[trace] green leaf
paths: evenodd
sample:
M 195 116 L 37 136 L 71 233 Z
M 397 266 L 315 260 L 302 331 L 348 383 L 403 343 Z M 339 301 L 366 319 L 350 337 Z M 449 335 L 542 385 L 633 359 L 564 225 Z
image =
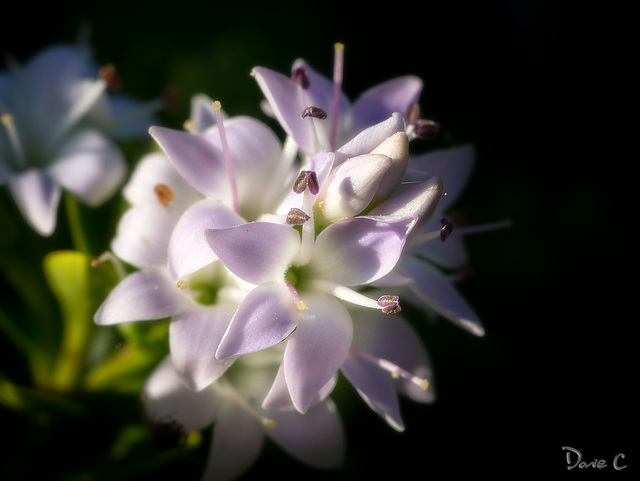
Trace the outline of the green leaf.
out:
M 62 338 L 58 357 L 51 380 L 54 388 L 64 391 L 75 389 L 86 366 L 87 351 L 95 328 L 93 316 L 98 304 L 102 301 L 108 290 L 116 281 L 115 271 L 107 263 L 93 267 L 91 258 L 86 253 L 75 251 L 56 251 L 47 255 L 44 260 L 44 273 L 51 290 L 59 304 L 62 320 Z

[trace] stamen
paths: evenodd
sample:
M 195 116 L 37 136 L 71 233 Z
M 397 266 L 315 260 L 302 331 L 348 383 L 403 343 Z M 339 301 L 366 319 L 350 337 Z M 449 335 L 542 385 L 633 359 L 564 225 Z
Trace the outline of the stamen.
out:
M 309 192 L 313 195 L 317 195 L 319 191 L 319 187 L 317 175 L 315 171 L 309 171 L 308 177 L 307 180 L 307 186 L 309 190 Z
M 457 228 L 457 232 L 462 235 L 481 233 L 487 232 L 495 230 L 499 230 L 505 228 L 510 228 L 513 226 L 513 222 L 509 219 L 504 219 L 506 220 L 483 224 L 470 226 L 460 227 Z
M 122 261 L 110 252 L 106 251 L 90 263 L 91 267 L 95 268 L 105 262 L 110 262 L 117 274 L 119 279 L 123 279 L 128 275 Z
M 349 288 L 345 286 L 331 281 L 321 280 L 315 280 L 314 287 L 330 294 L 345 302 L 363 307 L 380 310 L 386 314 L 396 314 L 401 312 L 399 301 L 399 297 L 394 295 L 383 295 L 377 301 Z
M 214 113 L 221 141 L 223 152 L 231 186 L 232 196 L 232 205 L 235 212 L 239 214 L 239 208 L 237 186 L 227 140 L 221 109 L 221 103 L 218 101 L 214 101 L 213 104 Z
M 303 67 L 298 67 L 292 74 L 292 80 L 299 86 L 304 90 L 308 89 L 310 86 L 310 84 L 307 71 Z
M 276 428 L 277 424 L 274 420 L 267 418 L 263 418 L 262 423 L 263 421 L 263 424 L 267 429 L 272 430 Z
M 325 120 L 327 117 L 326 111 L 318 107 L 314 106 L 309 106 L 303 111 L 301 115 L 301 119 L 309 117 L 321 120 Z
M 160 204 L 164 206 L 168 205 L 169 203 L 173 201 L 175 197 L 175 193 L 171 187 L 165 184 L 157 184 L 154 188 L 154 193 L 155 193 Z
M 99 68 L 98 76 L 105 81 L 109 90 L 113 91 L 117 91 L 121 90 L 123 86 L 123 82 L 121 76 L 119 75 L 115 66 L 113 63 L 109 63 Z
M 395 295 L 383 295 L 377 300 L 377 305 L 382 308 L 382 312 L 386 314 L 393 315 L 400 313 L 401 309 L 399 301 L 399 296 Z
M 426 140 L 430 140 L 436 137 L 440 129 L 439 124 L 434 121 L 425 119 L 419 119 L 414 125 L 414 130 L 415 136 L 421 139 Z
M 335 144 L 338 126 L 340 101 L 342 89 L 344 57 L 344 44 L 338 42 L 334 46 L 334 60 L 333 83 L 333 90 L 332 115 L 329 140 L 331 149 L 335 149 Z
M 301 171 L 298 177 L 294 183 L 293 188 L 294 193 L 299 194 L 303 193 L 308 186 L 311 195 L 317 195 L 319 191 L 319 186 L 318 182 L 317 175 L 314 171 Z
M 178 282 L 177 280 L 177 285 L 178 289 L 183 290 L 187 288 L 188 286 L 187 281 L 183 280 L 179 280 Z
M 21 141 L 14 123 L 13 115 L 4 112 L 1 117 L 1 121 L 7 133 L 8 138 L 16 160 L 18 167 L 26 167 L 26 161 Z
M 385 359 L 380 358 L 370 353 L 362 351 L 354 347 L 350 347 L 350 352 L 355 355 L 378 366 L 389 373 L 395 379 L 402 378 L 418 386 L 422 389 L 426 391 L 430 384 L 428 380 L 415 375 L 393 363 Z
M 417 138 L 425 140 L 431 140 L 439 133 L 439 125 L 435 121 L 421 118 L 421 110 L 418 103 L 414 103 L 409 106 L 406 114 L 407 134 L 410 140 Z
M 452 232 L 454 227 L 452 223 L 445 218 L 443 218 L 440 220 L 442 227 L 440 231 L 440 240 L 443 242 L 447 241 L 446 240 Z
M 308 307 L 304 301 L 301 298 L 298 292 L 295 288 L 292 283 L 288 281 L 287 286 L 295 302 L 298 309 L 299 310 L 306 310 Z
M 292 208 L 287 215 L 286 219 L 286 223 L 292 225 L 301 225 L 305 223 L 310 217 L 303 210 L 296 208 Z

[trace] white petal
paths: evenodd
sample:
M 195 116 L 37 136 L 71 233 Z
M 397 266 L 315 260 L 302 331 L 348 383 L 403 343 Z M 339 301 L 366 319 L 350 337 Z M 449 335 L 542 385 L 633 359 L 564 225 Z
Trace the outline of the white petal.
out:
M 60 185 L 83 201 L 93 206 L 101 204 L 114 194 L 116 190 L 123 182 L 127 169 L 125 160 L 119 149 L 106 137 L 101 133 L 95 130 L 84 130 L 77 133 L 65 143 L 63 147 L 59 150 L 50 170 Z
M 100 325 L 110 325 L 124 322 L 154 320 L 166 318 L 182 312 L 191 305 L 191 300 L 181 292 L 174 281 L 170 279 L 164 271 L 154 268 L 149 268 L 132 273 L 115 286 L 95 314 L 95 322 Z
M 222 398 L 213 386 L 207 389 L 196 392 L 186 388 L 175 370 L 170 358 L 167 356 L 152 372 L 147 380 L 143 389 L 142 397 L 147 417 L 156 422 L 174 420 L 181 424 L 187 432 L 202 429 L 212 423 L 219 408 Z
M 173 317 L 170 326 L 170 343 L 171 357 L 186 386 L 193 390 L 199 391 L 209 385 L 225 372 L 228 367 L 233 363 L 234 359 L 219 360 L 215 358 L 215 352 L 230 321 L 235 311 L 235 307 L 222 304 L 211 306 L 194 306 L 188 310 Z
M 61 195 L 61 188 L 48 173 L 35 169 L 31 169 L 12 176 L 9 181 L 9 188 L 20 210 L 27 221 L 36 231 L 45 236 L 51 235 L 55 229 L 57 210 Z

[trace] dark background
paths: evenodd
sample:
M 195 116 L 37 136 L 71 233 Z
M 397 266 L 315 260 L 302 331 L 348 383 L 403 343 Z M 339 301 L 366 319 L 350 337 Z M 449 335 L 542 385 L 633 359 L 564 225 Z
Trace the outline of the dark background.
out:
M 143 99 L 155 97 L 168 83 L 179 87 L 183 102 L 177 111 L 161 119 L 175 128 L 188 116 L 190 94 L 201 91 L 221 101 L 228 113 L 262 116 L 257 106 L 262 97 L 248 71 L 257 64 L 287 73 L 294 59 L 302 57 L 330 76 L 334 41 L 345 43 L 345 91 L 352 99 L 367 87 L 401 74 L 418 74 L 426 83 L 421 99 L 424 113 L 441 124 L 442 136 L 433 145 L 472 141 L 479 152 L 474 177 L 457 206 L 473 224 L 511 218 L 514 228 L 468 238 L 474 274 L 460 287 L 485 324 L 486 336 L 478 339 L 445 322 L 419 325 L 435 366 L 437 401 L 431 406 L 402 402 L 407 432 L 396 434 L 347 391 L 354 402 L 342 411 L 349 438 L 349 457 L 344 469 L 329 472 L 308 470 L 271 446 L 247 476 L 274 475 L 284 479 L 362 479 L 389 470 L 402 478 L 448 479 L 452 476 L 501 474 L 517 480 L 529 474 L 584 478 L 585 470 L 568 471 L 563 445 L 582 451 L 585 461 L 604 457 L 609 467 L 598 474 L 603 480 L 638 473 L 640 464 L 635 359 L 637 309 L 631 309 L 638 280 L 630 227 L 635 222 L 632 167 L 638 157 L 621 148 L 627 137 L 629 103 L 627 67 L 638 59 L 631 53 L 627 15 L 612 4 L 594 6 L 542 0 L 469 1 L 369 3 L 355 9 L 347 3 L 289 1 L 257 6 L 249 2 L 156 2 L 144 8 L 118 0 L 87 5 L 77 1 L 37 8 L 45 22 L 33 24 L 36 12 L 24 12 L 3 33 L 1 48 L 21 60 L 52 42 L 75 40 L 81 21 L 91 24 L 91 42 L 100 63 L 115 62 L 124 80 L 126 91 Z M 623 452 L 628 469 L 619 473 L 612 469 L 613 455 Z

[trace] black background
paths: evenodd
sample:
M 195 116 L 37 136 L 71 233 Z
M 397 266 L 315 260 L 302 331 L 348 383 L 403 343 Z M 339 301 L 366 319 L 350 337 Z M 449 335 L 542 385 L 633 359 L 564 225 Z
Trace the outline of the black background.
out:
M 197 90 L 221 100 L 228 113 L 259 115 L 260 92 L 248 72 L 256 64 L 286 72 L 295 58 L 302 57 L 329 76 L 334 41 L 345 43 L 345 92 L 353 99 L 361 90 L 398 75 L 412 73 L 423 77 L 422 111 L 441 124 L 444 143 L 474 142 L 479 152 L 474 177 L 457 206 L 473 224 L 509 218 L 515 223 L 511 229 L 468 238 L 474 275 L 459 287 L 484 321 L 487 336 L 478 339 L 444 322 L 420 325 L 436 374 L 437 402 L 428 406 L 402 401 L 406 432 L 396 434 L 356 399 L 343 413 L 349 436 L 349 457 L 344 469 L 326 472 L 310 470 L 283 456 L 272 445 L 247 476 L 275 475 L 283 479 L 361 479 L 389 471 L 402 478 L 449 479 L 453 476 L 502 474 L 517 480 L 529 474 L 583 478 L 586 470 L 568 470 L 563 445 L 582 451 L 585 461 L 605 457 L 608 467 L 596 474 L 603 480 L 638 473 L 636 343 L 636 254 L 632 251 L 635 199 L 632 186 L 637 153 L 623 148 L 632 124 L 628 66 L 638 61 L 631 48 L 628 15 L 611 4 L 586 5 L 541 0 L 366 3 L 354 8 L 345 2 L 283 2 L 258 6 L 245 2 L 156 2 L 144 8 L 116 0 L 88 5 L 74 2 L 37 8 L 45 23 L 36 22 L 36 11 L 11 16 L 11 28 L 3 30 L 1 49 L 21 59 L 54 41 L 74 41 L 80 21 L 90 21 L 92 45 L 100 62 L 115 62 L 130 93 L 148 99 L 171 83 L 182 89 L 183 106 L 164 120 L 177 126 L 188 114 L 188 97 Z M 616 453 L 624 453 L 627 470 L 616 472 L 611 464 Z

